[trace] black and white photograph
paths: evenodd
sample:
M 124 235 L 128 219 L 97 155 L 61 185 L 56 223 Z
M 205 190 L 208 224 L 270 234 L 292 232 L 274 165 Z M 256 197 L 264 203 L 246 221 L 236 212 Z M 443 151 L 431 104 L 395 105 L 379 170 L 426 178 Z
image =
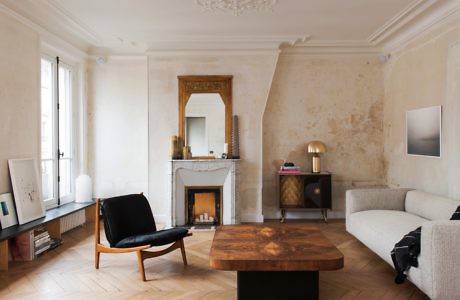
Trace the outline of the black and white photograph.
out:
M 407 153 L 410 155 L 414 155 L 438 157 L 442 156 L 441 155 L 441 106 L 435 106 L 431 107 L 423 108 L 420 109 L 408 111 L 406 115 L 407 119 Z

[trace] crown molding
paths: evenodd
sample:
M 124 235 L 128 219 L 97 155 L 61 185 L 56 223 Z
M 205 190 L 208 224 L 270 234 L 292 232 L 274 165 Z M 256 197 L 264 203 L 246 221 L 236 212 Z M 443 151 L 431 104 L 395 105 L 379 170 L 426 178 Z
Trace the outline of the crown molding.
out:
M 1 12 L 11 17 L 22 24 L 35 31 L 38 35 L 40 39 L 40 46 L 42 50 L 53 55 L 58 55 L 62 56 L 66 58 L 72 62 L 80 62 L 87 58 L 87 53 L 81 49 L 46 30 L 46 29 L 27 18 L 18 13 L 1 3 L 0 4 L 0 12 Z
M 145 44 L 126 41 L 119 38 L 119 42 L 105 42 L 88 26 L 82 22 L 73 14 L 64 8 L 58 0 L 44 0 L 39 2 L 31 1 L 27 2 L 40 12 L 43 17 L 51 17 L 67 31 L 68 35 L 64 36 L 55 34 L 26 17 L 19 11 L 0 3 L 0 10 L 13 17 L 38 32 L 46 47 L 51 48 L 52 44 L 65 49 L 70 49 L 74 56 L 83 57 L 90 55 L 123 55 L 127 56 L 157 53 L 161 54 L 170 53 L 221 52 L 235 53 L 240 52 L 249 52 L 270 53 L 277 50 L 281 55 L 340 54 L 367 54 L 386 53 L 394 50 L 428 30 L 435 25 L 446 21 L 460 10 L 460 0 L 413 0 L 410 4 L 364 40 L 312 40 L 310 35 L 272 36 L 233 36 L 229 37 L 189 36 L 156 37 L 155 41 L 149 42 Z
M 382 51 L 386 53 L 395 51 L 403 47 L 418 37 L 429 32 L 437 26 L 439 26 L 448 22 L 454 18 L 459 16 L 460 12 L 460 2 L 457 0 L 446 0 L 439 4 L 431 6 L 425 14 L 419 18 L 410 26 L 408 26 L 391 35 L 382 45 Z
M 279 50 L 281 45 L 293 45 L 304 42 L 310 38 L 307 34 L 301 37 L 297 36 L 242 36 L 220 37 L 196 36 L 191 37 L 189 36 L 176 36 L 172 38 L 168 38 L 158 39 L 154 42 L 150 43 L 147 52 L 182 51 L 239 51 L 243 50 L 248 51 Z
M 367 38 L 367 42 L 372 45 L 377 45 L 381 43 L 389 37 L 399 29 L 428 9 L 432 5 L 438 0 L 414 0 L 411 4 L 401 11 L 387 22 L 383 26 L 379 28 Z
M 281 55 L 303 55 L 310 54 L 314 55 L 323 54 L 379 54 L 381 51 L 380 47 L 371 44 L 365 41 L 353 40 L 349 41 L 339 40 L 326 40 L 324 41 L 318 40 L 314 41 L 308 41 L 296 44 L 292 46 L 282 47 L 281 50 L 282 50 Z
M 60 4 L 55 0 L 46 0 L 42 3 L 48 6 L 43 9 L 51 9 L 55 14 L 56 19 L 61 23 L 66 26 L 66 28 L 70 29 L 73 34 L 83 39 L 92 44 L 99 44 L 102 39 L 97 35 L 93 29 L 89 28 L 85 23 L 81 21 L 73 14 L 68 11 Z

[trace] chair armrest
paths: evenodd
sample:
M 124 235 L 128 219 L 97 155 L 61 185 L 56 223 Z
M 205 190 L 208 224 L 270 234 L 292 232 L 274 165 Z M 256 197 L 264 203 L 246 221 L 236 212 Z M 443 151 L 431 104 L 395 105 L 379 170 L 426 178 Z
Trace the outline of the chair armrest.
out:
M 391 189 L 388 188 L 384 189 L 364 189 L 348 190 L 346 193 L 346 217 L 348 218 L 350 214 L 361 211 L 372 210 L 397 210 L 404 211 L 406 193 L 411 189 Z
M 460 221 L 447 220 L 445 221 L 431 221 L 423 223 L 421 237 L 421 252 L 418 259 L 420 268 L 422 273 L 423 287 L 428 296 L 432 299 L 460 299 L 460 288 L 459 284 L 460 272 Z

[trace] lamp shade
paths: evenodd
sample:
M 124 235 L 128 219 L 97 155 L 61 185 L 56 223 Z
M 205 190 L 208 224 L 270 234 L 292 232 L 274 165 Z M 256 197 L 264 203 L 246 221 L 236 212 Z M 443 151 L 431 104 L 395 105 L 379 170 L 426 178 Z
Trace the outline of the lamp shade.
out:
M 325 144 L 319 141 L 313 141 L 307 144 L 307 152 L 310 153 L 322 153 L 327 152 L 327 148 Z

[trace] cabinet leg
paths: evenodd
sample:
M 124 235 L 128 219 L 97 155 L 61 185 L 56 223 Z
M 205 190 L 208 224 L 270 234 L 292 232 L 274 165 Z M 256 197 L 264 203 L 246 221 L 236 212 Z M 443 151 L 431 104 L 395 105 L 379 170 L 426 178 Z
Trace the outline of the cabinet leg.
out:
M 325 223 L 328 223 L 327 214 L 327 209 L 322 209 L 321 211 L 323 219 Z
M 0 271 L 4 271 L 8 270 L 8 240 L 5 240 L 0 242 Z
M 284 223 L 285 221 L 285 210 L 283 209 L 281 209 L 281 216 L 280 223 Z

